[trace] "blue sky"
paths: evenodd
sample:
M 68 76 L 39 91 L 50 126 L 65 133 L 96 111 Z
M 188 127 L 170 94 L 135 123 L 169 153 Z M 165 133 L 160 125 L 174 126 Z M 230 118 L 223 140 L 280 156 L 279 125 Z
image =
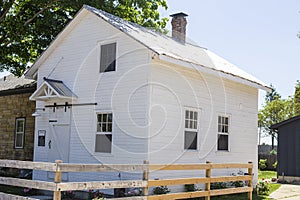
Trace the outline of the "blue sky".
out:
M 182 11 L 188 14 L 187 37 L 193 40 L 201 46 L 205 47 L 214 52 L 268 84 L 273 84 L 281 95 L 285 98 L 294 93 L 294 88 L 296 80 L 300 79 L 300 40 L 296 37 L 300 30 L 300 0 L 287 0 L 283 1 L 275 0 L 251 0 L 246 1 L 236 0 L 199 0 L 177 1 L 166 0 L 169 7 L 167 11 L 161 11 L 162 17 L 167 17 L 171 14 Z M 261 94 L 260 105 L 264 102 Z M 170 20 L 167 28 L 170 29 Z M 5 74 L 0 73 L 0 77 Z
M 205 47 L 214 52 L 251 74 L 268 84 L 273 84 L 281 95 L 286 98 L 294 93 L 294 88 L 296 80 L 300 80 L 300 39 L 296 36 L 300 31 L 300 0 L 287 0 L 283 1 L 269 0 L 253 0 L 249 1 L 233 0 L 228 0 L 224 1 L 218 0 L 201 0 L 175 1 L 167 0 L 168 6 L 168 11 L 161 11 L 161 15 L 166 18 L 171 14 L 178 12 L 184 12 L 188 15 L 187 36 L 201 46 Z M 261 92 L 260 104 L 262 104 L 264 92 Z M 170 29 L 170 20 L 167 28 Z

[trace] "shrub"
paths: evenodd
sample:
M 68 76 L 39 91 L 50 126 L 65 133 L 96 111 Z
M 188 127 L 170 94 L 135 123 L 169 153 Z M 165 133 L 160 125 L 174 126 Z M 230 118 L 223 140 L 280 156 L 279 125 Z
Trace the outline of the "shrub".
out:
M 198 189 L 195 184 L 185 184 L 184 186 L 186 191 L 188 192 L 197 191 L 198 191 Z
M 162 186 L 158 187 L 155 187 L 153 190 L 153 194 L 159 195 L 162 194 L 166 194 L 170 192 L 170 191 L 167 186 Z
M 259 162 L 259 169 L 262 170 L 266 169 L 267 168 L 266 161 L 267 163 L 267 159 L 260 159 Z
M 260 195 L 267 195 L 269 193 L 270 189 L 269 183 L 266 181 L 260 181 L 256 186 L 257 194 Z
M 104 198 L 104 194 L 98 190 L 93 191 L 95 190 L 89 190 L 88 199 L 91 200 L 103 200 Z
M 233 181 L 235 182 L 231 182 L 231 185 L 235 187 L 244 187 L 244 182 L 242 181 Z
M 272 166 L 276 169 L 277 169 L 278 161 L 276 161 Z
M 73 191 L 69 190 L 70 191 L 66 191 L 62 192 L 62 198 L 74 199 L 73 198 L 75 197 L 75 193 Z
M 277 151 L 274 149 L 270 151 L 270 155 L 277 155 Z
M 217 189 L 223 189 L 227 187 L 227 184 L 224 182 L 215 182 L 217 183 L 212 183 L 211 182 L 210 187 L 212 190 Z

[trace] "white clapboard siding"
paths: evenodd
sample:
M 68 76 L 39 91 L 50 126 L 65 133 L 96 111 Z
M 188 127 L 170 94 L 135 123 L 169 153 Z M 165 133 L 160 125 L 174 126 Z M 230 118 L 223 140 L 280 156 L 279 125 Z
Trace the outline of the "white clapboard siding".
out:
M 256 149 L 257 141 L 257 101 L 258 93 L 257 89 L 214 76 L 182 68 L 174 65 L 170 66 L 156 62 L 151 66 L 151 80 L 153 83 L 151 90 L 151 120 L 150 135 L 151 135 L 149 152 L 150 156 L 150 163 L 203 163 L 210 161 L 215 163 L 238 162 L 245 162 L 252 161 L 257 165 Z M 185 107 L 194 108 L 199 110 L 200 117 L 198 139 L 199 150 L 195 151 L 184 151 L 184 115 Z M 229 138 L 230 152 L 217 151 L 217 122 L 219 114 L 228 114 L 230 117 L 230 134 Z M 238 170 L 223 172 L 228 175 L 239 172 Z M 164 172 L 163 176 L 172 176 L 172 173 L 168 173 Z M 160 178 L 154 173 L 152 178 Z M 188 174 L 180 174 L 185 177 Z M 257 176 L 257 171 L 255 171 L 255 176 Z M 216 171 L 213 173 L 222 173 Z M 180 172 L 175 174 L 178 176 Z
M 69 103 L 97 103 L 97 106 L 92 106 L 72 107 L 70 124 L 71 128 L 70 150 L 69 163 L 131 163 L 140 164 L 147 159 L 148 143 L 147 139 L 148 133 L 147 123 L 149 98 L 149 94 L 148 78 L 150 70 L 149 64 L 150 54 L 148 49 L 102 20 L 92 14 L 87 14 L 70 32 L 45 61 L 39 69 L 38 74 L 38 86 L 43 82 L 42 77 L 46 77 L 54 79 L 62 80 L 79 98 Z M 96 122 L 96 112 L 113 112 L 114 123 L 113 130 L 113 145 L 111 154 L 95 153 Z M 100 45 L 105 43 L 117 42 L 117 63 L 115 72 L 99 73 L 99 67 Z M 119 173 L 110 174 L 92 173 L 84 173 L 80 174 L 69 174 L 69 180 L 91 180 L 100 179 L 102 180 L 119 179 Z M 43 116 L 37 117 L 36 130 L 42 129 L 49 131 L 49 113 L 52 112 L 52 108 L 47 108 Z M 46 138 L 46 147 L 38 147 L 35 144 L 35 161 L 47 161 L 48 155 L 48 138 Z M 42 172 L 37 171 L 33 174 L 35 179 L 47 179 L 47 174 Z M 121 179 L 128 179 L 134 176 L 124 173 Z M 51 104 L 51 102 L 46 102 L 46 104 Z

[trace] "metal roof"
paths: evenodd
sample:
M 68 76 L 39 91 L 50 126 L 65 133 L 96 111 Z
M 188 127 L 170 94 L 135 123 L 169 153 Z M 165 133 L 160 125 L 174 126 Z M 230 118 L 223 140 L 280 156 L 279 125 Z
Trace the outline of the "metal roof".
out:
M 44 100 L 46 101 L 53 98 L 70 99 L 77 98 L 77 96 L 60 80 L 49 79 L 44 77 L 44 81 L 38 89 L 31 95 L 30 100 Z
M 31 78 L 36 77 L 36 73 L 39 67 L 47 57 L 56 47 L 64 37 L 68 34 L 70 29 L 75 26 L 76 23 L 79 23 L 81 18 L 85 16 L 86 12 L 90 12 L 94 14 L 119 30 L 123 32 L 150 50 L 157 54 L 159 59 L 169 62 L 182 65 L 188 65 L 198 70 L 210 73 L 216 72 L 223 77 L 264 90 L 270 91 L 271 88 L 266 84 L 224 59 L 209 50 L 193 44 L 187 43 L 181 43 L 162 33 L 149 29 L 128 21 L 122 19 L 118 17 L 103 11 L 87 5 L 84 5 L 82 9 L 78 12 L 74 18 L 66 27 L 55 39 L 36 61 L 32 67 L 26 72 L 25 76 Z
M 258 88 L 266 90 L 271 89 L 268 85 L 246 72 L 224 59 L 212 52 L 205 48 L 203 48 L 194 44 L 186 43 L 185 44 L 178 42 L 171 37 L 153 30 L 146 28 L 131 22 L 127 21 L 108 13 L 90 6 L 84 5 L 84 8 L 95 14 L 99 17 L 105 20 L 123 32 L 124 32 L 159 55 L 170 57 L 176 60 L 183 61 L 193 65 L 195 65 L 236 77 L 243 79 L 252 83 L 257 84 Z
M 63 83 L 64 82 L 60 80 L 48 79 L 44 77 L 45 82 L 46 82 L 61 96 L 70 97 L 77 96 Z
M 0 79 L 0 91 L 10 90 L 15 89 L 27 88 L 31 87 L 35 87 L 36 82 L 35 80 L 27 79 L 26 78 L 22 76 L 23 77 L 17 77 L 12 74 L 5 76 Z

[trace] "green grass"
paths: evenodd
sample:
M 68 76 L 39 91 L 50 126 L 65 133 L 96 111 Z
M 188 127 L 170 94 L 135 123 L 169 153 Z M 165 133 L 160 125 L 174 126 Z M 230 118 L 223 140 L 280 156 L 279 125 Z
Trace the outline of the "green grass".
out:
M 258 174 L 258 178 L 260 181 L 263 177 L 265 179 L 276 178 L 277 176 L 277 172 L 275 171 L 260 171 L 259 169 Z
M 212 197 L 211 196 L 211 200 L 247 200 L 248 198 L 247 193 L 241 193 L 243 194 L 238 194 L 228 195 Z M 269 200 L 268 195 L 257 195 L 257 194 L 254 190 L 253 193 L 253 200 Z M 270 187 L 270 193 L 271 193 L 276 190 L 280 187 L 280 184 L 271 184 Z M 195 198 L 192 200 L 203 200 L 206 198 Z M 188 199 L 186 200 L 190 200 L 192 199 Z
M 243 193 L 241 194 L 237 194 L 221 196 L 213 197 L 210 199 L 215 200 L 246 200 L 247 198 L 247 193 Z M 269 198 L 268 199 L 269 194 L 270 194 L 275 191 L 280 187 L 280 184 L 271 183 L 270 186 L 270 190 L 268 195 L 257 195 L 256 191 L 254 189 L 253 194 L 253 200 L 268 200 Z M 263 179 L 267 179 L 276 178 L 277 176 L 277 172 L 273 171 L 259 171 L 258 174 L 258 178 L 260 182 Z M 194 200 L 204 200 L 204 198 L 194 198 Z

